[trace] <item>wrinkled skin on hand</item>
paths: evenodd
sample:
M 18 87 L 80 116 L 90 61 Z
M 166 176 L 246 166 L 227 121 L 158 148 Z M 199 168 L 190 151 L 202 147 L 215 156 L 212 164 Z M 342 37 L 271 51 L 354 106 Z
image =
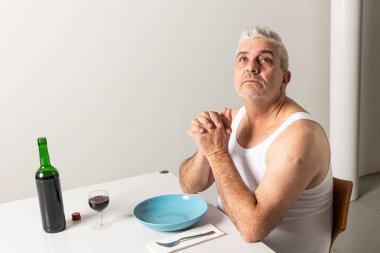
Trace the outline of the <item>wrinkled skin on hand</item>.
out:
M 207 157 L 214 154 L 221 153 L 228 153 L 228 143 L 231 131 L 231 124 L 232 118 L 230 109 L 223 109 L 220 114 L 215 112 L 204 112 L 198 115 L 196 119 L 193 120 L 191 125 L 188 131 L 189 135 L 194 139 L 197 144 L 199 152 L 203 154 Z

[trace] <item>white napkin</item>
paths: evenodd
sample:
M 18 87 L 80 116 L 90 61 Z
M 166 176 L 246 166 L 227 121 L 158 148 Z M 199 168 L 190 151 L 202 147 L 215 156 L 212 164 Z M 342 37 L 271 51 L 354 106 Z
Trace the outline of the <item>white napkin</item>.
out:
M 168 253 L 175 252 L 188 247 L 216 238 L 224 235 L 224 233 L 211 224 L 208 224 L 203 226 L 194 228 L 183 232 L 153 241 L 147 243 L 147 247 L 151 252 L 156 253 Z M 215 231 L 215 233 L 210 235 L 200 237 L 188 240 L 182 242 L 176 246 L 170 248 L 161 246 L 156 243 L 156 241 L 161 242 L 169 242 L 185 237 L 203 233 L 207 232 L 210 231 Z

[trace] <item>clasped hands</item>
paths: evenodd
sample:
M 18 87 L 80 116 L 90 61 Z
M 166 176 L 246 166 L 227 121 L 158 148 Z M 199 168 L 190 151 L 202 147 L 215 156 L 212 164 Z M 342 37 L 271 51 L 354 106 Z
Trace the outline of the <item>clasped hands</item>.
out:
M 201 113 L 193 120 L 192 119 L 191 125 L 188 130 L 188 134 L 194 139 L 198 147 L 198 151 L 208 158 L 213 155 L 218 154 L 228 153 L 228 143 L 231 132 L 232 132 L 231 125 L 232 120 L 231 109 L 223 108 L 220 113 L 210 111 L 210 112 L 205 111 Z

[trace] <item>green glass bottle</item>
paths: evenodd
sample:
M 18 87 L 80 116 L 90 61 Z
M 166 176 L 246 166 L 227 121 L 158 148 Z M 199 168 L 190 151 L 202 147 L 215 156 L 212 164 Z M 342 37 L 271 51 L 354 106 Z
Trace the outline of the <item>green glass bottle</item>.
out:
M 62 196 L 61 191 L 60 180 L 58 170 L 51 165 L 50 162 L 47 145 L 47 141 L 45 137 L 39 137 L 38 141 L 40 160 L 40 167 L 37 171 L 35 175 L 36 182 L 39 202 L 42 221 L 43 228 L 46 232 L 50 233 L 54 233 L 59 232 L 65 229 L 66 225 Z

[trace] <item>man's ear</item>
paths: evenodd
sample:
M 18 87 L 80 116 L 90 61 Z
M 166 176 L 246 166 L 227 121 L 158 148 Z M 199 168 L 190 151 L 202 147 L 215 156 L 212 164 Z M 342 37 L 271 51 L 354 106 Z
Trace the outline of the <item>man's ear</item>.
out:
M 291 79 L 291 72 L 287 70 L 288 71 L 284 71 L 282 83 L 284 87 L 285 89 L 287 85 L 290 81 Z
M 291 78 L 291 72 L 287 70 L 288 71 L 284 71 L 283 79 L 283 83 L 287 84 L 286 85 L 290 82 Z

